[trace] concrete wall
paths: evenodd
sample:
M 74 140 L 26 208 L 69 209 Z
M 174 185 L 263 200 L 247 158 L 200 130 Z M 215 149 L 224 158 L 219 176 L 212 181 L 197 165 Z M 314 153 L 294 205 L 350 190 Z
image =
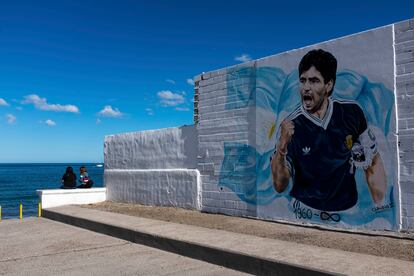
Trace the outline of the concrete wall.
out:
M 394 54 L 394 26 L 390 25 L 385 27 L 310 46 L 228 68 L 202 74 L 197 78 L 198 110 L 198 137 L 199 141 L 198 166 L 202 180 L 202 210 L 210 212 L 241 216 L 249 216 L 274 220 L 284 220 L 307 224 L 319 224 L 341 228 L 398 229 L 402 227 L 400 217 L 400 198 L 407 195 L 404 185 L 409 186 L 412 192 L 411 182 L 402 183 L 402 192 L 400 196 L 398 177 L 398 158 L 395 101 Z M 358 193 L 358 201 L 353 208 L 331 213 L 300 204 L 288 193 L 293 184 L 283 193 L 276 192 L 273 186 L 269 161 L 278 138 L 280 122 L 293 111 L 300 99 L 297 95 L 299 88 L 297 67 L 300 60 L 309 50 L 321 48 L 334 54 L 338 62 L 337 83 L 332 97 L 336 100 L 351 100 L 356 102 L 363 110 L 368 126 L 375 135 L 386 178 L 385 195 L 382 202 L 374 204 L 362 168 L 355 171 Z M 402 200 L 401 214 L 412 213 L 410 205 Z M 404 37 L 412 35 L 410 22 L 405 22 L 406 33 Z M 404 55 L 405 60 L 410 61 L 412 57 L 411 52 Z M 406 146 L 413 150 L 413 143 Z M 406 66 L 404 70 L 408 70 L 413 67 Z M 410 44 L 405 49 L 413 49 Z M 304 211 L 309 215 L 302 215 Z
M 204 74 L 200 77 L 198 90 L 199 94 L 198 110 L 199 114 L 198 135 L 199 144 L 198 153 L 198 169 L 201 175 L 202 183 L 202 207 L 204 211 L 239 216 L 244 215 L 256 217 L 256 209 L 254 205 L 249 205 L 236 195 L 243 192 L 230 190 L 219 184 L 220 173 L 234 173 L 238 166 L 245 167 L 240 159 L 238 164 L 230 164 L 229 168 L 223 170 L 221 166 L 225 155 L 225 142 L 234 142 L 234 152 L 227 154 L 242 159 L 247 156 L 238 152 L 237 146 L 249 145 L 254 144 L 254 119 L 255 115 L 253 105 L 249 104 L 249 98 L 253 93 L 255 88 L 254 69 L 253 62 L 228 69 L 224 69 Z M 238 177 L 240 183 L 248 181 L 255 181 L 256 175 L 254 170 L 250 172 L 241 171 Z
M 395 45 L 396 83 L 397 110 L 398 112 L 398 131 L 400 166 L 400 188 L 401 223 L 403 229 L 414 229 L 414 107 L 413 109 L 414 101 L 414 20 L 407 20 L 394 25 Z
M 145 131 L 106 136 L 104 145 L 105 165 L 105 169 L 164 169 L 187 168 L 195 168 L 197 148 L 197 134 L 194 126 L 182 126 L 182 127 Z
M 78 204 L 90 204 L 102 202 L 106 200 L 106 188 L 91 188 L 87 189 L 60 189 L 38 190 L 36 191 L 39 197 L 42 204 L 42 208 L 51 208 L 65 205 Z
M 200 188 L 199 173 L 197 170 L 185 169 L 152 170 L 111 170 L 105 171 L 105 182 L 108 188 L 107 196 L 109 200 L 116 202 L 134 203 L 138 203 L 146 205 L 165 206 L 171 206 L 192 209 L 200 209 Z
M 123 202 L 135 202 L 152 205 L 169 205 L 190 208 L 199 208 L 207 212 L 291 222 L 340 228 L 403 230 L 414 230 L 414 111 L 411 106 L 414 99 L 414 21 L 410 20 L 249 62 L 239 65 L 202 74 L 195 79 L 194 120 L 197 128 L 185 127 L 107 136 L 105 142 L 105 184 L 108 189 L 108 199 Z M 332 97 L 336 102 L 351 101 L 361 108 L 368 130 L 374 134 L 385 185 L 382 199 L 374 203 L 373 194 L 366 179 L 367 167 L 350 165 L 359 198 L 353 206 L 333 211 L 308 206 L 295 198 L 290 192 L 294 184 L 293 177 L 285 190 L 277 192 L 273 186 L 270 161 L 280 135 L 280 123 L 301 105 L 297 66 L 302 57 L 311 49 L 322 49 L 333 54 L 338 62 L 337 79 Z M 360 137 L 355 137 L 354 144 L 360 141 Z M 338 182 L 332 178 L 332 186 Z M 349 157 L 353 150 L 351 142 Z M 313 140 L 311 135 L 304 140 Z
M 173 206 L 187 208 L 200 209 L 200 179 L 198 171 L 194 169 L 196 163 L 197 143 L 197 132 L 194 126 L 183 126 L 183 127 L 163 129 L 113 135 L 105 137 L 104 152 L 105 165 L 104 178 L 105 185 L 107 189 L 108 199 L 117 202 L 127 202 L 151 205 Z

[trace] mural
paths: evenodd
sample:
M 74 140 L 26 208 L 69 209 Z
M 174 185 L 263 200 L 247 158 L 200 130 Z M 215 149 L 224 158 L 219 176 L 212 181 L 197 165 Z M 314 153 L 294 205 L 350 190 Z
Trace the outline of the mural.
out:
M 396 183 L 397 164 L 393 147 L 395 131 L 394 93 L 382 83 L 370 81 L 363 73 L 343 68 L 337 70 L 337 60 L 333 53 L 319 49 L 310 51 L 301 58 L 297 68 L 286 73 L 283 68 L 275 66 L 248 66 L 229 69 L 227 76 L 227 92 L 226 109 L 236 109 L 242 107 L 249 107 L 256 118 L 251 118 L 255 140 L 247 144 L 224 142 L 224 157 L 220 171 L 219 184 L 231 190 L 242 200 L 257 207 L 257 217 L 269 219 L 278 219 L 351 228 L 396 229 L 396 213 L 394 199 L 394 187 Z M 236 85 L 235 80 L 243 80 L 244 86 Z

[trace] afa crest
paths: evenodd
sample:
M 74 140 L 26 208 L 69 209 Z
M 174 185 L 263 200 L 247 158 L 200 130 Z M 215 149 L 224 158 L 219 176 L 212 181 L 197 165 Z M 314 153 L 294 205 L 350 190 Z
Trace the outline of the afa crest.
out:
M 350 150 L 352 149 L 353 145 L 352 135 L 347 135 L 346 138 L 345 143 L 346 147 Z

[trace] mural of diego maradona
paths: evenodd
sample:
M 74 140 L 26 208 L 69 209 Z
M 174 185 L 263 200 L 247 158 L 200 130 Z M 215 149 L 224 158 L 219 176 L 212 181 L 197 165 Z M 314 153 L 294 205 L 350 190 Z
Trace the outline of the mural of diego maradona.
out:
M 342 101 L 331 98 L 336 79 L 337 60 L 330 52 L 319 49 L 310 51 L 303 57 L 298 66 L 299 72 L 301 105 L 281 122 L 279 131 L 280 135 L 271 162 L 271 167 L 274 189 L 280 193 L 286 189 L 291 178 L 293 184 L 290 192 L 291 196 L 310 207 L 324 211 L 341 211 L 351 208 L 356 204 L 358 197 L 355 176 L 355 168 L 363 168 L 366 180 L 373 202 L 378 205 L 382 203 L 386 188 L 386 178 L 383 162 L 377 148 L 375 137 L 367 125 L 364 113 L 357 103 L 350 101 Z

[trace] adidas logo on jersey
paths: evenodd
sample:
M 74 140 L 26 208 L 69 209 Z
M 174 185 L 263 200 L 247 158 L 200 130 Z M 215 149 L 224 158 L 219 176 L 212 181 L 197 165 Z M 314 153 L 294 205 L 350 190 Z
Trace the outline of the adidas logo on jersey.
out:
M 309 155 L 310 153 L 311 148 L 309 147 L 305 147 L 303 148 L 302 149 L 303 155 Z

